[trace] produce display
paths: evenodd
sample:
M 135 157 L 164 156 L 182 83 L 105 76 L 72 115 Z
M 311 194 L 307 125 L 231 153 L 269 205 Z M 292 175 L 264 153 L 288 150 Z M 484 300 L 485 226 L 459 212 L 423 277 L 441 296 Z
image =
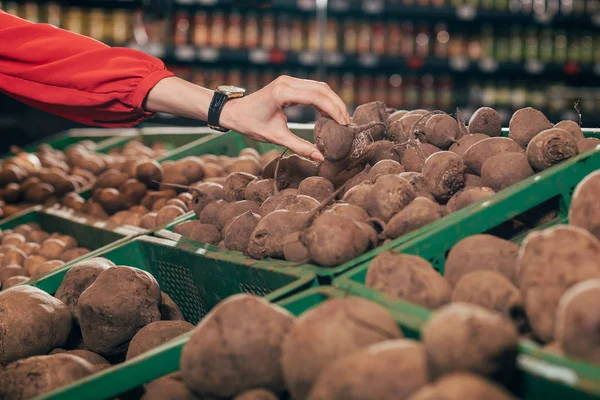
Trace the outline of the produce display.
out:
M 39 204 L 51 205 L 67 194 L 71 198 L 71 192 L 79 191 L 95 183 L 99 174 L 107 168 L 124 168 L 132 162 L 141 158 L 156 158 L 166 154 L 168 150 L 165 143 L 157 143 L 150 147 L 137 140 L 131 140 L 122 147 L 113 149 L 107 155 L 96 151 L 97 144 L 86 139 L 76 144 L 70 146 L 63 151 L 54 149 L 49 145 L 43 143 L 36 154 L 24 152 L 14 148 L 16 155 L 0 161 L 0 216 L 9 216 L 31 206 Z
M 453 307 L 457 310 L 469 304 L 492 311 L 512 321 L 516 332 L 548 346 L 548 350 L 600 365 L 600 340 L 595 330 L 599 322 L 596 310 L 600 296 L 600 235 L 595 217 L 600 210 L 597 200 L 600 186 L 600 172 L 594 172 L 579 183 L 574 192 L 569 212 L 569 225 L 557 225 L 527 234 L 521 245 L 487 234 L 473 235 L 459 241 L 447 255 L 443 275 L 438 274 L 430 263 L 422 257 L 388 251 L 375 257 L 368 268 L 365 282 L 368 287 L 386 294 L 389 298 L 404 300 L 430 309 L 443 310 Z M 440 323 L 438 329 L 424 330 L 424 343 L 438 335 L 440 343 L 447 344 L 458 330 L 444 330 L 443 326 L 457 325 L 449 319 Z M 491 335 L 501 332 L 499 328 L 472 338 L 473 352 L 482 355 Z M 465 350 L 460 352 L 463 362 L 471 352 Z M 480 337 L 485 343 L 474 343 Z M 435 317 L 427 326 L 432 326 Z
M 398 238 L 494 194 L 600 143 L 598 138 L 585 138 L 578 124 L 569 120 L 554 125 L 540 112 L 532 108 L 519 109 L 511 119 L 508 137 L 502 137 L 501 116 L 492 108 L 481 108 L 474 113 L 466 126 L 458 111 L 456 119 L 442 112 L 390 110 L 381 101 L 360 105 L 354 114 L 352 124 L 343 126 L 324 116 L 314 125 L 314 142 L 326 159 L 320 164 L 296 155 L 284 156 L 261 165 L 257 154 L 247 156 L 255 161 L 256 170 L 230 173 L 219 186 L 207 183 L 195 186 L 192 203 L 197 219 L 183 222 L 173 228 L 174 232 L 195 240 L 242 252 L 253 258 L 274 257 L 298 263 L 312 263 L 325 267 L 333 267 L 351 260 L 386 241 Z M 527 229 L 539 224 L 541 218 L 526 214 L 515 219 Z
M 0 398 L 15 400 L 31 398 L 65 385 L 139 355 L 193 329 L 193 325 L 186 322 L 177 306 L 160 288 L 153 276 L 144 271 L 129 266 L 116 266 L 109 260 L 102 258 L 93 258 L 77 264 L 67 272 L 60 287 L 54 297 L 35 287 L 24 285 L 13 287 L 0 293 L 0 318 L 3 328 L 0 342 Z
M 189 156 L 177 161 L 166 161 L 161 164 L 149 158 L 139 160 L 139 156 L 120 166 L 112 166 L 99 175 L 93 186 L 92 196 L 87 200 L 77 193 L 68 193 L 63 200 L 62 204 L 79 212 L 89 214 L 97 218 L 109 220 L 120 225 L 127 225 L 148 229 L 152 229 L 165 224 L 183 215 L 189 210 L 199 208 L 191 193 L 202 191 L 205 199 L 225 197 L 223 193 L 227 174 L 258 174 L 274 154 L 270 153 L 261 156 L 253 149 L 249 148 L 241 151 L 238 157 L 208 155 L 198 156 Z
M 5 229 L 0 234 L 0 289 L 4 290 L 33 278 L 43 275 L 69 262 L 87 254 L 90 250 L 79 246 L 76 238 L 58 233 L 49 233 L 42 230 L 37 223 L 28 223 L 17 226 L 13 229 Z

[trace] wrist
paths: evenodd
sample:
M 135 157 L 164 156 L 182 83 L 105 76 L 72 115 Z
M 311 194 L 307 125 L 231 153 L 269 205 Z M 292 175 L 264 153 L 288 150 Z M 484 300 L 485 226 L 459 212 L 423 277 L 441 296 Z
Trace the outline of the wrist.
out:
M 219 125 L 224 128 L 236 131 L 240 131 L 239 106 L 238 108 L 239 102 L 244 98 L 237 98 L 228 100 L 223 107 L 222 111 L 220 116 Z

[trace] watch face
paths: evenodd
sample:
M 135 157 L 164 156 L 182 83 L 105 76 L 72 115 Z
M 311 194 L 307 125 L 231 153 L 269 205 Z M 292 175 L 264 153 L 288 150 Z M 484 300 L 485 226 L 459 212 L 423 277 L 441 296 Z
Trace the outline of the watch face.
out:
M 221 85 L 216 89 L 220 92 L 227 95 L 232 94 L 244 94 L 246 90 L 245 89 L 229 85 Z

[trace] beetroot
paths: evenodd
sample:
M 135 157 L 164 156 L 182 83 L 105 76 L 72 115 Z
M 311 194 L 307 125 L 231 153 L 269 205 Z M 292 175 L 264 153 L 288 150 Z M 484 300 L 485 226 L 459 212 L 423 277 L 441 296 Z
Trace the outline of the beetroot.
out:
M 455 193 L 464 187 L 464 177 L 465 167 L 460 157 L 454 153 L 447 151 L 432 154 L 426 161 L 422 173 L 425 185 L 427 189 L 434 197 L 439 202 L 445 202 Z

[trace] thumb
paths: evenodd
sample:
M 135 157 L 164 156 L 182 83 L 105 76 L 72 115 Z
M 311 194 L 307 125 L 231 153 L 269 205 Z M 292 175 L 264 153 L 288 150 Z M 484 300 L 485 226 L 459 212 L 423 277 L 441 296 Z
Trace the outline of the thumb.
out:
M 297 154 L 301 156 L 309 158 L 315 161 L 324 161 L 324 158 L 315 145 L 305 140 L 300 138 L 287 129 L 285 129 L 285 133 L 281 135 L 274 136 L 278 139 L 274 140 L 275 143 L 285 147 Z

